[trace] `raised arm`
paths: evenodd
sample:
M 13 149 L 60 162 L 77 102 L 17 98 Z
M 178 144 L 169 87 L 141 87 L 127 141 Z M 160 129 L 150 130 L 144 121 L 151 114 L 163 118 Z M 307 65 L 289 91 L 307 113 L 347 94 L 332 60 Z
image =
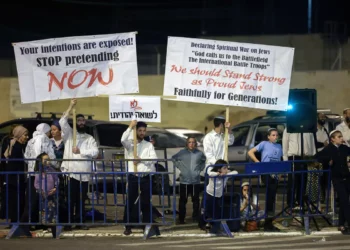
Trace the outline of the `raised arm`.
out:
M 71 127 L 68 122 L 68 118 L 70 113 L 77 103 L 77 101 L 76 99 L 72 99 L 70 104 L 68 108 L 64 113 L 62 117 L 60 118 L 59 123 L 61 127 L 62 135 L 64 141 L 66 141 L 71 135 L 72 137 L 73 131 Z
M 134 130 L 137 123 L 137 121 L 136 120 L 132 120 L 130 124 L 126 131 L 123 134 L 121 138 L 121 142 L 124 147 L 127 151 L 129 151 L 131 150 L 133 146 L 133 142 L 129 139 L 130 134 L 133 132 L 133 128 Z
M 226 121 L 225 126 L 228 130 L 228 145 L 231 146 L 233 145 L 234 141 L 234 136 L 232 132 L 231 126 L 229 122 L 227 122 Z

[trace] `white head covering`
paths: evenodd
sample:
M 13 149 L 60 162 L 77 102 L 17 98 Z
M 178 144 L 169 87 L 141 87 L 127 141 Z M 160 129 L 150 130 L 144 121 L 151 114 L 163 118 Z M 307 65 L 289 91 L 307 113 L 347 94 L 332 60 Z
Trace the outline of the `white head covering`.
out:
M 39 124 L 36 128 L 36 131 L 33 133 L 33 137 L 36 137 L 38 135 L 43 135 L 50 131 L 51 129 L 51 128 L 48 124 L 44 123 Z
M 337 132 L 341 132 L 340 133 L 342 132 L 338 130 L 334 130 L 329 133 L 330 137 L 333 133 Z
M 249 182 L 243 182 L 241 185 L 242 189 L 244 186 L 250 186 Z

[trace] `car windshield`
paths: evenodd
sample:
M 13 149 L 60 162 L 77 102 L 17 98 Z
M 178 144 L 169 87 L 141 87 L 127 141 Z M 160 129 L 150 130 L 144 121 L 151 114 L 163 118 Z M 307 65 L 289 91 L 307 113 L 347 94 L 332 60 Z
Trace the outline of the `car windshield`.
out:
M 121 140 L 122 135 L 126 130 L 128 126 L 127 125 L 117 124 L 98 124 L 100 125 L 96 125 L 100 146 L 118 147 L 122 147 Z
M 180 137 L 174 134 L 169 132 L 157 131 L 147 131 L 146 137 L 147 136 L 154 136 L 155 134 L 155 147 L 160 148 L 174 148 L 185 147 L 186 145 L 186 139 Z

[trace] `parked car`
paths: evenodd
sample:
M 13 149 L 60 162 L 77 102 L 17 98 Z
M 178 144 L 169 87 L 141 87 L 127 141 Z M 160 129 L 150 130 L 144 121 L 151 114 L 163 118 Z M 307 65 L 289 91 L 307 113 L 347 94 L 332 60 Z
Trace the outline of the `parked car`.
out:
M 260 116 L 248 121 L 240 123 L 232 128 L 232 131 L 235 138 L 233 145 L 229 146 L 228 151 L 228 159 L 230 163 L 243 163 L 251 161 L 247 153 L 252 148 L 258 144 L 262 141 L 267 139 L 267 133 L 268 129 L 273 128 L 277 128 L 279 135 L 279 139 L 278 143 L 282 144 L 282 140 L 283 132 L 286 126 L 286 116 L 285 112 L 275 111 L 267 111 L 266 116 Z M 326 113 L 327 119 L 325 126 L 328 131 L 332 131 L 336 126 L 342 122 L 341 118 L 338 114 Z M 244 172 L 244 164 L 235 166 L 237 170 L 240 174 Z M 257 153 L 258 158 L 261 156 Z
M 173 155 L 177 153 L 186 146 L 186 139 L 170 132 L 162 128 L 152 127 L 147 127 L 147 136 L 158 135 L 157 141 L 155 145 L 156 153 L 159 159 L 171 159 Z M 173 165 L 172 161 L 168 161 L 159 163 L 166 166 L 169 172 L 173 172 Z M 174 179 L 179 180 L 180 171 L 177 169 L 175 169 L 176 178 Z M 174 176 L 170 175 L 170 185 L 173 186 L 173 177 Z M 178 185 L 178 183 L 175 184 Z

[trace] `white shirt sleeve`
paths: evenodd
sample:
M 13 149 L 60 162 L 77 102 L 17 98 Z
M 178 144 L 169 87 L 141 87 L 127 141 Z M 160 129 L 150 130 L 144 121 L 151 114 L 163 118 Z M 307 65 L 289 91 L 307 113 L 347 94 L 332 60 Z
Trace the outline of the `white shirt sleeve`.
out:
M 289 137 L 289 133 L 287 133 L 286 129 L 284 129 L 283 134 L 282 142 L 283 150 L 283 159 L 284 161 L 288 161 L 288 157 Z
M 142 158 L 146 159 L 156 159 L 158 158 L 155 151 L 154 147 L 150 142 L 149 145 L 149 153 L 148 157 L 146 156 Z M 151 167 L 154 163 L 155 165 L 155 161 L 142 161 L 143 164 L 149 167 Z
M 344 126 L 346 126 L 346 125 L 343 121 L 341 124 L 337 125 L 336 130 L 338 130 L 342 133 L 343 137 L 344 140 L 346 145 L 349 146 L 350 146 L 350 130 L 346 130 Z
M 228 137 L 228 144 L 229 146 L 233 145 L 234 141 L 234 135 L 233 134 L 229 134 Z
M 121 138 L 121 142 L 124 147 L 127 151 L 130 151 L 132 149 L 133 145 L 131 141 L 132 140 L 129 140 L 130 133 L 133 131 L 131 128 L 127 128 L 127 129 L 123 134 Z
M 80 154 L 85 157 L 90 158 L 96 158 L 98 155 L 99 151 L 95 139 L 91 136 L 88 140 L 88 148 L 84 147 L 80 148 Z
M 69 114 L 64 113 L 62 117 L 60 118 L 59 123 L 61 127 L 61 129 L 63 141 L 67 141 L 69 137 L 70 138 L 73 134 L 73 131 L 71 127 L 68 122 L 68 116 Z
M 212 142 L 210 140 L 209 136 L 206 136 L 203 141 L 204 154 L 205 154 L 207 161 L 208 164 L 210 165 L 214 165 L 216 161 L 214 150 L 212 146 Z
M 231 171 L 230 171 L 226 174 L 229 175 L 235 175 L 239 173 L 235 170 Z

